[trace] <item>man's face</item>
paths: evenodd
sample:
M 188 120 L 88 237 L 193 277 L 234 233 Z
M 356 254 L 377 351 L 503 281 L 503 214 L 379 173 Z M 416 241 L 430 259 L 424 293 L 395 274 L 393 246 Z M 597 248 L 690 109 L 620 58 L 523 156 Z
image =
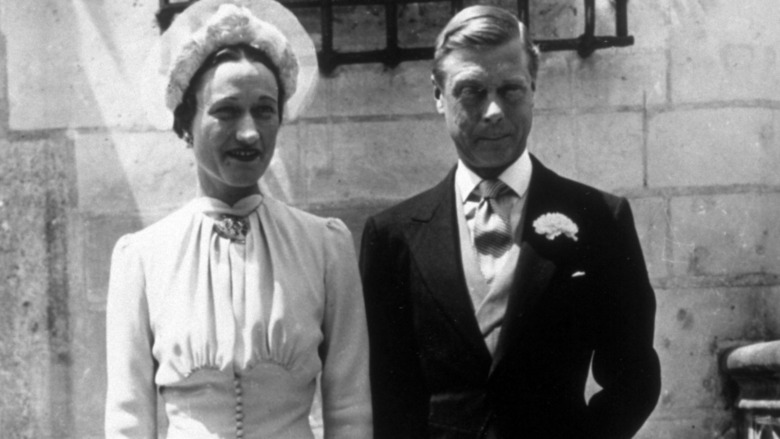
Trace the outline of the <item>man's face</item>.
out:
M 492 48 L 464 49 L 454 50 L 444 58 L 441 66 L 444 84 L 438 84 L 435 91 L 437 110 L 445 116 L 447 127 L 456 147 L 460 159 L 473 171 L 484 178 L 495 178 L 525 151 L 527 138 L 532 126 L 534 94 L 534 82 L 528 68 L 528 56 L 518 37 L 509 42 Z

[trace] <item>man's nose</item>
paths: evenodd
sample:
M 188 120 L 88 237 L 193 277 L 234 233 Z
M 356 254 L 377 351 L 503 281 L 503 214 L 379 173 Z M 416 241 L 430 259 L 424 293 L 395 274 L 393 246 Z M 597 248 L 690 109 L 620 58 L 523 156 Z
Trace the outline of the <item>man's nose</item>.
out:
M 491 123 L 495 123 L 500 121 L 504 118 L 504 113 L 502 108 L 496 97 L 489 96 L 487 104 L 483 116 L 484 121 Z
M 248 113 L 241 117 L 237 125 L 236 137 L 239 142 L 246 145 L 251 145 L 257 142 L 259 138 L 259 134 L 252 115 Z

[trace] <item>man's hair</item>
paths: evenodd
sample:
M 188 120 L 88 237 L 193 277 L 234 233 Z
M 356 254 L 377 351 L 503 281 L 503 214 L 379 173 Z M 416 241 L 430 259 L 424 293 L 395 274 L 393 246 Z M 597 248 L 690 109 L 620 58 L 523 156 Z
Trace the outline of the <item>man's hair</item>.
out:
M 274 64 L 266 53 L 252 46 L 245 44 L 239 44 L 220 48 L 207 57 L 193 76 L 181 102 L 174 112 L 173 130 L 180 138 L 189 132 L 198 107 L 196 96 L 196 91 L 201 79 L 206 72 L 220 64 L 230 61 L 240 61 L 244 59 L 253 62 L 258 62 L 266 66 L 273 74 L 278 86 L 278 98 L 277 96 L 279 120 L 281 123 L 282 119 L 286 92 L 280 79 L 279 68 Z
M 454 50 L 463 49 L 475 49 L 500 46 L 518 37 L 523 44 L 528 58 L 528 69 L 534 81 L 538 72 L 539 58 L 539 52 L 538 48 L 529 37 L 527 29 L 513 14 L 506 10 L 498 7 L 485 5 L 476 5 L 464 9 L 453 17 L 439 34 L 436 41 L 433 68 L 433 76 L 438 85 L 443 86 L 445 80 L 442 65 L 444 58 Z

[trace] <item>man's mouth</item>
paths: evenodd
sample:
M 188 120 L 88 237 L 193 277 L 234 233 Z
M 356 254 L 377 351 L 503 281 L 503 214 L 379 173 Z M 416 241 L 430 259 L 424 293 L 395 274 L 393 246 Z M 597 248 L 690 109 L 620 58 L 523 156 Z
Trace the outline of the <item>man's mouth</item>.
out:
M 494 136 L 483 136 L 482 135 L 481 140 L 488 141 L 495 141 L 504 139 L 510 136 L 506 135 L 496 135 Z
M 248 149 L 237 149 L 229 151 L 226 154 L 227 156 L 237 160 L 242 161 L 248 162 L 257 159 L 261 154 L 259 150 L 253 149 Z

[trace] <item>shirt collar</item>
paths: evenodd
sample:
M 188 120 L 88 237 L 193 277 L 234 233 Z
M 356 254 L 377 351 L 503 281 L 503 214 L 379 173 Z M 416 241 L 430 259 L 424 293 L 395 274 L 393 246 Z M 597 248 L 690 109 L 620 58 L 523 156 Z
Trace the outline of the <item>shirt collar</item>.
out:
M 265 198 L 259 194 L 252 194 L 240 200 L 231 206 L 218 199 L 205 196 L 200 196 L 193 201 L 193 204 L 196 209 L 208 215 L 214 215 L 225 214 L 242 217 L 246 216 L 250 213 L 258 208 Z
M 511 165 L 500 174 L 498 178 L 508 186 L 520 197 L 524 197 L 530 182 L 532 171 L 532 165 L 527 148 Z M 462 162 L 462 160 L 458 160 L 458 164 L 455 177 L 455 183 L 459 190 L 462 198 L 462 202 L 466 201 L 468 197 L 483 179 L 475 173 Z

